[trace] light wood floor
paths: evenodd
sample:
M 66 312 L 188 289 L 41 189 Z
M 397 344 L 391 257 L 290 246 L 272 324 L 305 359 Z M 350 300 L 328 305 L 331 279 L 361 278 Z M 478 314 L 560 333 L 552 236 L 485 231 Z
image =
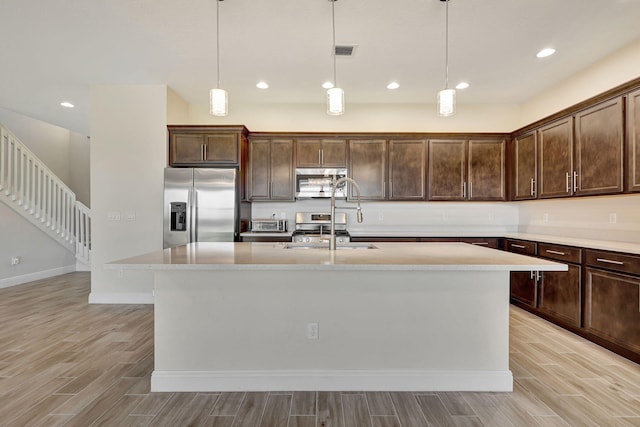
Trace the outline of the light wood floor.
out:
M 320 392 L 262 393 L 150 393 L 149 385 L 153 362 L 153 307 L 138 305 L 88 305 L 89 273 L 73 273 L 55 278 L 0 290 L 0 426 L 7 426 L 225 426 L 273 427 L 446 426 L 640 426 L 640 366 L 620 357 L 516 308 L 511 309 L 511 369 L 515 378 L 514 393 L 360 393 Z

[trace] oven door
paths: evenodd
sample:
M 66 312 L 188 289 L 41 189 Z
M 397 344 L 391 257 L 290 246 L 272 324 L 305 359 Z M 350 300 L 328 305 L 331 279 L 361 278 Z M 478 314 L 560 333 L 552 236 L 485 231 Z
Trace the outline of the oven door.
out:
M 346 169 L 309 168 L 298 168 L 296 171 L 296 198 L 300 199 L 311 198 L 330 198 L 332 194 L 332 182 L 346 176 Z M 335 198 L 346 198 L 346 182 L 343 182 L 336 189 Z

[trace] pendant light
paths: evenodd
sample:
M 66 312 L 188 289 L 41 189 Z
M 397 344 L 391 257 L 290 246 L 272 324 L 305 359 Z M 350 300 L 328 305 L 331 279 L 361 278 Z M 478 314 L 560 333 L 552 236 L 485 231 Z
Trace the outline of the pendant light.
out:
M 327 114 L 332 115 L 342 115 L 345 111 L 345 101 L 343 89 L 339 88 L 337 84 L 336 71 L 336 53 L 335 30 L 335 9 L 334 5 L 336 0 L 329 0 L 332 5 L 332 22 L 333 58 L 333 87 L 327 90 Z
M 450 89 L 448 86 L 448 40 L 449 27 L 448 22 L 448 6 L 449 0 L 439 0 L 445 2 L 446 6 L 446 10 L 445 14 L 446 18 L 445 33 L 445 88 L 438 92 L 437 98 L 438 110 L 438 115 L 442 117 L 448 117 L 455 114 L 456 93 L 455 89 Z
M 217 31 L 216 40 L 216 65 L 217 69 L 216 74 L 216 88 L 210 90 L 210 114 L 216 116 L 228 116 L 228 95 L 227 91 L 220 88 L 220 77 L 219 42 L 220 36 L 219 3 L 224 0 L 216 0 L 216 33 Z

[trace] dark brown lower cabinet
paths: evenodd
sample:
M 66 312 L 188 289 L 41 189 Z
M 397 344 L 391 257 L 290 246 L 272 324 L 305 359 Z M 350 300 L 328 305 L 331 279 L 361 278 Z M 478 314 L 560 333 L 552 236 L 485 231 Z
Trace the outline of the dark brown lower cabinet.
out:
M 539 284 L 538 309 L 561 322 L 566 323 L 575 327 L 580 327 L 581 323 L 581 266 L 568 264 L 568 272 L 543 272 Z
M 511 272 L 510 279 L 510 287 L 511 299 L 518 302 L 533 308 L 537 308 L 537 282 L 538 272 L 530 271 L 526 272 Z
M 640 278 L 625 274 L 586 267 L 586 272 L 584 329 L 590 333 L 629 350 L 640 355 Z

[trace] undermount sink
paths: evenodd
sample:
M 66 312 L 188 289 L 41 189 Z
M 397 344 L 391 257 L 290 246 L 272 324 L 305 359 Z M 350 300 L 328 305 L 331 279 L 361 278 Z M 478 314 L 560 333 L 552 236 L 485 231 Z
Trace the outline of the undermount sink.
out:
M 287 243 L 284 245 L 284 249 L 316 249 L 329 250 L 329 243 Z M 369 243 L 338 243 L 335 250 L 358 249 L 377 249 L 377 246 Z

